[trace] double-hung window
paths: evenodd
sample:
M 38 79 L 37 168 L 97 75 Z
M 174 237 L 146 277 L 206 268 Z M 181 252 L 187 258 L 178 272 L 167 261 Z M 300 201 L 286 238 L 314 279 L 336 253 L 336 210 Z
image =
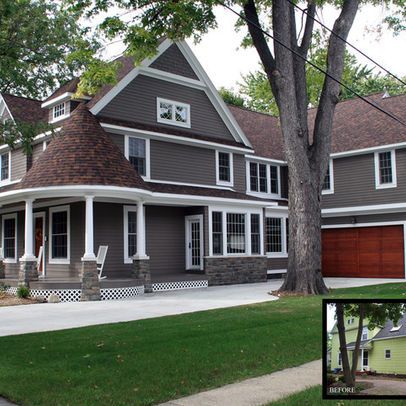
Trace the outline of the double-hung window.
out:
M 136 206 L 124 206 L 124 260 L 127 264 L 132 262 L 132 257 L 137 254 L 137 213 Z
M 216 182 L 218 185 L 233 186 L 233 154 L 226 152 L 216 151 Z
M 395 150 L 390 150 L 392 151 L 376 152 L 374 156 L 375 168 L 375 184 L 377 189 L 384 188 L 397 187 L 396 162 L 396 155 Z
M 288 219 L 284 217 L 266 217 L 265 222 L 265 245 L 267 256 L 283 257 L 287 257 L 288 248 L 287 231 L 288 223 Z
M 391 359 L 391 350 L 389 349 L 385 349 L 385 359 Z
M 212 247 L 213 255 L 222 255 L 223 253 L 223 229 L 222 216 L 222 212 L 212 212 Z
M 2 239 L 3 255 L 6 262 L 16 262 L 17 258 L 17 243 L 16 245 L 17 237 L 17 214 L 11 214 L 7 215 L 4 215 L 2 219 Z
M 259 254 L 261 253 L 260 226 L 260 215 L 258 214 L 251 214 L 251 254 Z
M 142 138 L 130 136 L 126 136 L 125 143 L 125 155 L 139 175 L 144 177 L 149 178 L 150 174 L 150 140 L 146 138 Z
M 246 218 L 245 214 L 241 213 L 227 213 L 226 219 L 227 229 L 227 254 L 241 254 L 246 252 L 245 237 L 245 226 Z
M 55 207 L 51 208 L 49 213 L 50 217 L 50 263 L 69 263 L 70 259 L 70 211 L 68 206 L 63 206 L 59 207 Z
M 1 154 L 0 157 L 0 181 L 3 182 L 8 180 L 10 176 L 10 154 L 8 151 L 7 153 Z
M 57 121 L 62 119 L 68 116 L 67 105 L 67 103 L 63 102 L 56 105 L 52 108 L 52 121 Z
M 362 338 L 360 339 L 364 340 L 367 340 L 368 338 L 368 327 L 363 327 L 362 334 Z
M 190 111 L 190 105 L 183 103 L 178 102 L 160 98 L 157 98 L 157 122 L 173 125 L 191 128 Z
M 334 185 L 333 166 L 333 161 L 331 158 L 328 165 L 326 174 L 323 182 L 322 189 L 322 194 L 330 194 L 334 193 Z
M 266 164 L 255 162 L 248 162 L 248 183 L 250 192 L 259 193 L 270 193 L 276 195 L 280 195 L 280 170 L 278 166 Z

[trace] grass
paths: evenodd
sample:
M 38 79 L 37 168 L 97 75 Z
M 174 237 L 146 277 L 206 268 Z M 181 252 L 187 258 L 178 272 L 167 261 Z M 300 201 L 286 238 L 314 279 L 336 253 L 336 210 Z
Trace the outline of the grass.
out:
M 268 406 L 296 406 L 300 405 L 302 406 L 335 405 L 344 406 L 356 404 L 358 405 L 379 406 L 387 406 L 397 404 L 395 400 L 347 400 L 343 399 L 331 400 L 322 400 L 322 386 L 320 385 L 305 390 L 292 395 L 275 402 L 271 402 Z
M 321 297 L 285 297 L 273 302 L 123 323 L 96 326 L 52 332 L 21 335 L 0 338 L 0 395 L 23 405 L 149 405 L 252 377 L 299 365 L 321 357 L 322 349 L 321 336 Z M 390 284 L 368 287 L 336 290 L 330 297 L 341 298 L 345 297 L 402 298 L 406 289 L 406 284 Z

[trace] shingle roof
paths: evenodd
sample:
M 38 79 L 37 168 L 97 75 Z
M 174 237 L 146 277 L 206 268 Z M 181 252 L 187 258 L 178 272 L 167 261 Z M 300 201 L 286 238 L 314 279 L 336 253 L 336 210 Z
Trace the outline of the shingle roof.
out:
M 394 325 L 392 321 L 388 320 L 385 324 L 385 325 L 373 339 L 374 340 L 380 338 L 385 338 L 392 337 L 390 338 L 401 336 L 405 336 L 406 338 L 406 313 L 400 321 L 399 319 L 398 325 L 402 325 L 399 331 L 390 332 L 390 331 Z
M 41 101 L 37 100 L 13 95 L 9 94 L 2 94 L 2 96 L 7 105 L 9 109 L 11 114 L 16 121 L 20 121 L 28 123 L 35 123 L 44 121 L 47 122 L 47 111 L 41 108 Z
M 45 102 L 57 97 L 65 93 L 75 93 L 77 89 L 77 85 L 79 84 L 80 78 L 76 77 L 68 81 L 54 91 L 45 101 Z
M 100 125 L 96 119 L 82 103 L 73 113 L 63 126 L 61 135 L 56 135 L 54 139 L 28 172 L 19 184 L 19 188 L 34 188 L 52 186 L 75 185 L 105 185 L 148 189 L 145 183 Z
M 370 340 L 361 340 L 360 343 L 360 348 L 363 348 L 365 344 L 371 343 L 369 342 L 372 340 L 368 339 Z M 356 342 L 354 341 L 355 342 L 351 342 L 347 344 L 347 348 L 350 348 L 355 347 Z

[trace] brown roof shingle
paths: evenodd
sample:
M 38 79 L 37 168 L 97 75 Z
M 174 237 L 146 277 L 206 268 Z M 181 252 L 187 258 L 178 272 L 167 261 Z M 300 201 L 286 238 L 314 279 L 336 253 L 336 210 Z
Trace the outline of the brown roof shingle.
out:
M 19 185 L 20 188 L 34 188 L 52 186 L 77 185 L 104 185 L 148 189 L 143 180 L 113 142 L 84 104 L 81 104 L 64 124 L 62 128 L 62 134 L 56 136 L 43 153 L 40 159 L 36 160 L 32 167 L 24 177 Z
M 11 114 L 15 120 L 32 124 L 40 122 L 47 122 L 47 112 L 41 108 L 41 101 L 37 100 L 13 95 L 9 94 L 2 94 L 2 98 L 3 97 L 9 109 Z

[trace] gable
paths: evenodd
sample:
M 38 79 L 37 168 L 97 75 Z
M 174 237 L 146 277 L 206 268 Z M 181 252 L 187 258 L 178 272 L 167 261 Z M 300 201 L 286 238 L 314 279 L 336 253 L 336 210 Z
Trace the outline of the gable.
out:
M 157 98 L 167 99 L 190 105 L 191 125 L 186 131 L 193 134 L 234 141 L 233 137 L 217 111 L 204 91 L 202 90 L 139 74 L 133 81 L 129 84 L 112 100 L 99 112 L 98 116 L 112 118 L 117 120 L 134 122 L 151 125 L 156 127 L 158 132 L 160 127 L 169 130 L 181 130 L 183 128 L 167 124 L 157 122 Z
M 156 69 L 175 74 L 189 78 L 199 80 L 199 79 L 195 72 L 182 53 L 179 48 L 176 44 L 172 44 L 169 48 L 152 63 L 149 67 Z

